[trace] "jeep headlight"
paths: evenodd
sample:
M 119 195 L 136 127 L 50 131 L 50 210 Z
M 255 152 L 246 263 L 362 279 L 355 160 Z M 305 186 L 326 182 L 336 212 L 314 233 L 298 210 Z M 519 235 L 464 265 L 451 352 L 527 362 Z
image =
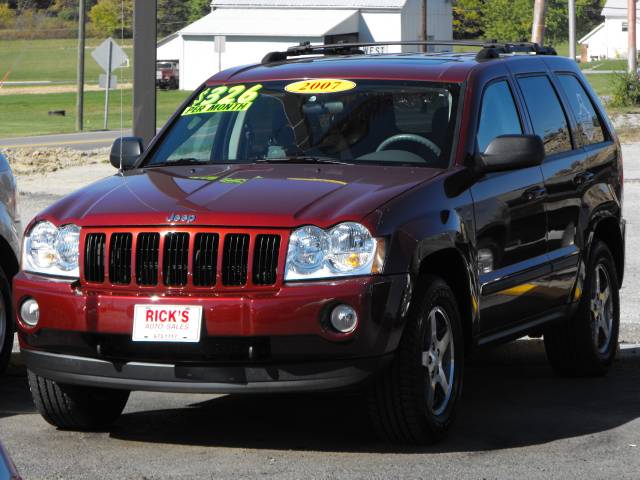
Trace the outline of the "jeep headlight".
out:
M 63 277 L 79 278 L 79 267 L 78 263 L 79 253 L 80 227 L 72 224 L 65 225 L 59 228 L 47 221 L 41 221 L 34 225 L 24 239 L 22 258 L 22 268 L 26 271 L 40 274 Z
M 367 275 L 381 272 L 384 260 L 384 239 L 374 238 L 366 227 L 358 223 L 346 222 L 327 230 L 314 226 L 305 226 L 293 231 L 290 237 L 285 270 L 285 281 L 363 275 Z

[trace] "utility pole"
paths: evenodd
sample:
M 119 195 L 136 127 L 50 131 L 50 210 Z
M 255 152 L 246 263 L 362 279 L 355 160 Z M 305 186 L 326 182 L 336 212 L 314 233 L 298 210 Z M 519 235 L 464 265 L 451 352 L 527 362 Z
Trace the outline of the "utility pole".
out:
M 133 90 L 133 136 L 141 137 L 146 148 L 156 132 L 156 88 L 155 84 L 156 64 L 156 38 L 157 0 L 134 0 L 134 67 Z
M 532 42 L 537 43 L 543 46 L 544 38 L 545 25 L 546 7 L 546 0 L 535 0 L 534 7 L 533 17 L 532 36 Z
M 568 0 L 569 32 L 569 57 L 575 61 L 576 57 L 576 21 L 575 0 Z
M 76 130 L 81 131 L 83 130 L 83 118 L 84 96 L 84 73 L 85 69 L 84 65 L 85 47 L 85 0 L 79 0 L 78 36 L 77 74 L 77 88 L 76 111 Z
M 630 74 L 637 76 L 637 60 L 636 37 L 636 0 L 628 0 L 627 5 L 628 41 L 628 70 Z
M 427 21 L 428 9 L 428 0 L 421 0 L 421 20 L 420 41 L 428 41 L 428 25 Z M 428 52 L 428 49 L 427 45 L 423 45 L 421 49 L 424 52 Z

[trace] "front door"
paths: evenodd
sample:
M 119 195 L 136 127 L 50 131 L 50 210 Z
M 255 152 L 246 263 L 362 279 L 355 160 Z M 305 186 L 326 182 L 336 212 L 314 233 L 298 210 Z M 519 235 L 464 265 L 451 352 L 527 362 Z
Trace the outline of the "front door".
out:
M 543 312 L 546 304 L 536 293 L 542 278 L 549 275 L 550 269 L 547 255 L 544 181 L 541 168 L 536 166 L 512 171 L 487 174 L 471 188 L 474 203 L 478 265 L 481 288 L 480 305 L 480 328 L 482 336 L 491 336 L 492 332 L 520 323 Z M 478 152 L 483 152 L 491 141 L 500 135 L 524 133 L 522 118 L 517 107 L 510 82 L 505 78 L 488 84 L 484 90 L 476 139 Z

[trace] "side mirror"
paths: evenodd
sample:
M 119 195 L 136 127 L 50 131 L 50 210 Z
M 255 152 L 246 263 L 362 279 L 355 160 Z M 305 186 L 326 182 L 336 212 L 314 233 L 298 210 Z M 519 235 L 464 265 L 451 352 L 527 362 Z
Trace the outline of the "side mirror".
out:
M 110 154 L 110 162 L 113 167 L 120 169 L 127 170 L 132 168 L 143 153 L 143 142 L 141 138 L 137 137 L 120 137 L 115 140 L 112 146 Z
M 496 172 L 512 170 L 540 165 L 543 161 L 545 157 L 544 145 L 540 137 L 536 135 L 505 135 L 494 138 L 483 153 L 479 154 L 476 159 L 476 170 L 481 173 Z

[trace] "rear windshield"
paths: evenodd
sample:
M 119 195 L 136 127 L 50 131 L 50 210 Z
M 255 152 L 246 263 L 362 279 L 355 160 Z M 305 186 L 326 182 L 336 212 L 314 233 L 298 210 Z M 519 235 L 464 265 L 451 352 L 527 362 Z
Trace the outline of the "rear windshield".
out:
M 348 163 L 375 163 L 447 168 L 449 164 L 459 91 L 458 85 L 421 82 L 367 81 L 340 79 L 297 80 L 212 86 L 202 89 L 181 113 L 145 162 L 146 167 L 174 164 L 216 164 L 291 161 L 313 158 Z

